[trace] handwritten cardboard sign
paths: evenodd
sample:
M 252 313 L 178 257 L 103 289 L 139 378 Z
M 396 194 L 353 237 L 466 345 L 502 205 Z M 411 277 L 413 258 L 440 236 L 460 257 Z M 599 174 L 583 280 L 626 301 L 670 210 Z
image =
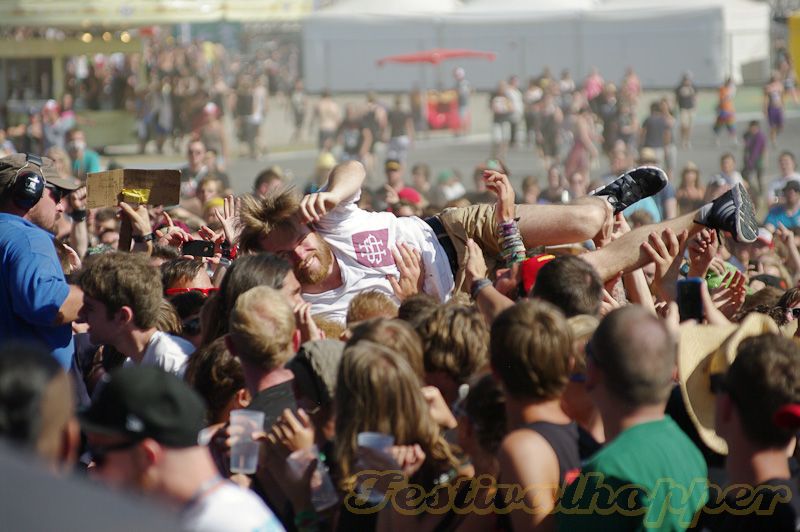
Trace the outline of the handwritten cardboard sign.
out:
M 87 177 L 87 207 L 92 208 L 99 208 L 117 205 L 120 201 L 150 205 L 177 205 L 180 200 L 180 171 L 164 169 L 155 170 L 133 169 L 116 169 L 102 172 L 90 173 Z

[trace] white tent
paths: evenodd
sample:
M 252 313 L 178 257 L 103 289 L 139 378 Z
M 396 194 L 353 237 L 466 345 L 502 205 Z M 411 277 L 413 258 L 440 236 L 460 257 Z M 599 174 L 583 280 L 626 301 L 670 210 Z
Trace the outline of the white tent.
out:
M 508 0 L 471 0 L 462 4 L 454 0 L 387 0 L 375 3 L 368 0 L 349 0 L 308 16 L 303 28 L 305 77 L 309 90 L 359 91 L 364 90 L 406 91 L 414 85 L 430 87 L 439 82 L 450 83 L 447 73 L 453 66 L 464 66 L 472 83 L 479 89 L 491 89 L 498 80 L 513 73 L 525 78 L 539 74 L 546 65 L 556 72 L 567 67 L 577 79 L 585 75 L 591 66 L 597 66 L 608 79 L 619 80 L 627 66 L 635 67 L 646 87 L 673 87 L 683 71 L 691 70 L 698 85 L 716 86 L 726 77 L 760 80 L 767 76 L 769 48 L 769 6 L 749 0 Z M 494 63 L 474 59 L 447 63 L 437 68 L 429 65 L 388 65 L 377 69 L 376 60 L 388 55 L 416 52 L 432 48 L 466 48 L 497 53 Z

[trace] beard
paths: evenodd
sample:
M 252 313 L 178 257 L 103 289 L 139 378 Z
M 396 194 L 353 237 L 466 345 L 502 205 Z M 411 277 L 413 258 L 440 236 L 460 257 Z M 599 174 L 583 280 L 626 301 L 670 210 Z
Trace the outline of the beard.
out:
M 330 246 L 323 239 L 319 238 L 319 249 L 316 250 L 302 261 L 296 264 L 293 269 L 297 279 L 302 286 L 311 286 L 316 285 L 323 281 L 327 276 L 334 258 Z

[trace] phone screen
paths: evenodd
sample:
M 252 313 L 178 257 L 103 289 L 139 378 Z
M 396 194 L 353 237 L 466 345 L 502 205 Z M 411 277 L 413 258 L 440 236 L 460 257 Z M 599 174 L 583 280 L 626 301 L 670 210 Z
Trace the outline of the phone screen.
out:
M 702 322 L 704 316 L 702 299 L 700 290 L 702 281 L 698 278 L 691 278 L 678 281 L 677 286 L 677 295 L 680 317 L 680 321 L 685 321 L 691 319 Z

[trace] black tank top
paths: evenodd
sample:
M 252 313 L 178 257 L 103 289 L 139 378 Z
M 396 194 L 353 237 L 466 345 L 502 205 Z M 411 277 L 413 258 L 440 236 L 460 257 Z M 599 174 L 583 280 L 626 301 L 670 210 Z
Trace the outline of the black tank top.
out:
M 569 473 L 579 469 L 581 464 L 581 458 L 579 452 L 579 434 L 577 424 L 573 422 L 566 424 L 558 424 L 542 421 L 527 424 L 523 427 L 534 431 L 541 435 L 553 449 L 556 455 L 559 466 L 559 480 L 562 486 Z
M 557 424 L 543 421 L 530 423 L 522 426 L 541 435 L 551 447 L 556 455 L 559 467 L 559 485 L 564 486 L 566 478 L 567 483 L 571 482 L 580 470 L 581 460 L 579 452 L 579 433 L 577 424 L 573 422 L 566 424 Z M 497 517 L 496 530 L 508 531 L 512 530 L 510 517 L 508 513 L 500 513 Z M 498 492 L 495 497 L 495 505 L 499 510 L 507 505 L 502 499 L 502 495 Z

